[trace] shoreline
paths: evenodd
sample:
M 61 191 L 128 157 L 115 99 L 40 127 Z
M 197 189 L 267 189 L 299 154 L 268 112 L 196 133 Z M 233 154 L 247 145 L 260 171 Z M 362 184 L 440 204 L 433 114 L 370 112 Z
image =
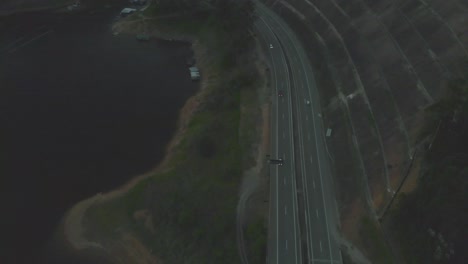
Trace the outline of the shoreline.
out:
M 83 222 L 87 211 L 91 206 L 105 202 L 121 196 L 125 194 L 136 185 L 143 180 L 167 169 L 168 163 L 173 156 L 173 152 L 185 134 L 186 128 L 196 110 L 200 104 L 200 97 L 202 97 L 204 90 L 203 78 L 200 82 L 200 87 L 198 91 L 187 100 L 179 112 L 176 130 L 172 138 L 168 143 L 162 161 L 149 171 L 143 174 L 133 177 L 127 182 L 113 190 L 105 193 L 99 193 L 76 203 L 66 211 L 58 228 L 65 241 L 73 250 L 78 251 L 92 248 L 102 250 L 106 250 L 102 245 L 93 241 L 89 241 L 84 235 L 85 229 Z M 202 61 L 203 48 L 197 44 L 196 39 L 191 36 L 185 35 L 169 36 L 160 32 L 155 27 L 155 31 L 150 34 L 151 36 L 159 39 L 181 41 L 192 43 L 192 49 L 198 65 L 201 69 L 205 68 Z M 120 21 L 112 26 L 114 32 L 118 29 L 117 33 L 124 33 L 137 34 L 138 30 L 131 29 L 131 24 L 125 21 Z M 120 26 L 129 26 L 130 28 L 117 28 Z

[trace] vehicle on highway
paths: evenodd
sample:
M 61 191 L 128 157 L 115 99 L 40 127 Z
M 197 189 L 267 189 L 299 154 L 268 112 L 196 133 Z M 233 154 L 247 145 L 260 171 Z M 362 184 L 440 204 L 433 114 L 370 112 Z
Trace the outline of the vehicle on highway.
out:
M 306 104 L 309 105 L 310 105 L 310 101 L 308 100 L 306 100 Z
M 281 89 L 279 92 L 278 90 L 278 95 L 279 97 L 283 97 L 284 95 L 283 91 Z
M 283 165 L 283 159 L 281 158 L 277 158 L 279 159 L 271 159 L 269 160 L 270 164 L 273 164 L 281 166 Z
M 269 46 L 271 50 L 273 47 L 273 45 L 271 44 Z

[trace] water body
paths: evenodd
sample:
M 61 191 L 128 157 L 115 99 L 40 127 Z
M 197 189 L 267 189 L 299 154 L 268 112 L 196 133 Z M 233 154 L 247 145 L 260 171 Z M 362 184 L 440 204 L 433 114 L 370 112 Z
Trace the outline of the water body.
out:
M 139 42 L 132 36 L 113 36 L 110 27 L 120 9 L 116 7 L 75 14 L 32 14 L 10 17 L 0 20 L 0 217 L 0 263 L 87 263 L 86 260 L 53 257 L 56 253 L 47 246 L 64 212 L 75 203 L 99 192 L 105 192 L 121 185 L 133 177 L 152 169 L 163 157 L 165 148 L 175 130 L 179 110 L 188 98 L 198 90 L 197 84 L 191 81 L 185 63 L 191 52 L 188 43 L 169 42 L 154 40 Z

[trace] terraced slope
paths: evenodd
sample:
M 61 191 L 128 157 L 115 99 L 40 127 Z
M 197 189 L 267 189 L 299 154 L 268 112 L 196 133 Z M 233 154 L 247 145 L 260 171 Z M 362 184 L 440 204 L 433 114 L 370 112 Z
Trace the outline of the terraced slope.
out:
M 314 66 L 320 92 L 325 124 L 333 130 L 333 135 L 327 141 L 335 163 L 336 174 L 343 228 L 355 226 L 349 216 L 365 210 L 378 219 L 400 182 L 416 149 L 421 147 L 416 137 L 422 124 L 422 111 L 443 96 L 445 84 L 451 79 L 464 78 L 468 57 L 468 2 L 461 0 L 289 0 L 262 0 L 289 23 L 301 39 Z

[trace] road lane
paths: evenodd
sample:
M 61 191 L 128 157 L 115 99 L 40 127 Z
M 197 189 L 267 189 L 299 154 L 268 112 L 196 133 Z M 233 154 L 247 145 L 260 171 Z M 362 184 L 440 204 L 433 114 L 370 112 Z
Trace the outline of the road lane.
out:
M 294 85 L 292 87 L 296 96 L 294 107 L 291 111 L 297 116 L 299 141 L 299 156 L 296 161 L 300 163 L 301 173 L 300 177 L 304 180 L 303 188 L 305 200 L 305 212 L 306 223 L 305 230 L 308 234 L 308 251 L 309 263 L 321 262 L 325 261 L 331 263 L 341 263 L 341 254 L 333 234 L 337 234 L 336 228 L 337 224 L 336 204 L 332 188 L 330 168 L 326 154 L 325 156 L 326 147 L 324 142 L 323 125 L 319 117 L 320 109 L 318 94 L 311 67 L 306 60 L 305 53 L 290 29 L 274 14 L 260 4 L 258 8 L 259 15 L 265 22 L 269 24 L 283 46 L 291 65 L 291 73 Z M 310 104 L 305 103 L 309 100 Z
M 275 166 L 273 170 L 273 177 L 271 182 L 275 185 L 270 188 L 275 194 L 271 195 L 274 204 L 271 208 L 270 215 L 276 219 L 270 220 L 270 228 L 277 229 L 270 233 L 270 239 L 276 239 L 274 243 L 269 243 L 269 263 L 301 263 L 300 250 L 298 247 L 298 239 L 297 212 L 297 208 L 295 192 L 293 143 L 291 144 L 292 137 L 291 120 L 291 100 L 289 75 L 290 75 L 281 46 L 273 32 L 264 22 L 260 20 L 255 24 L 262 38 L 274 46 L 270 50 L 273 80 L 273 111 L 276 116 L 276 122 L 272 123 L 275 135 L 273 145 L 274 152 L 272 158 L 282 157 L 284 160 L 283 166 Z M 281 97 L 277 96 L 280 89 L 285 95 Z M 281 180 L 283 184 L 278 184 Z

